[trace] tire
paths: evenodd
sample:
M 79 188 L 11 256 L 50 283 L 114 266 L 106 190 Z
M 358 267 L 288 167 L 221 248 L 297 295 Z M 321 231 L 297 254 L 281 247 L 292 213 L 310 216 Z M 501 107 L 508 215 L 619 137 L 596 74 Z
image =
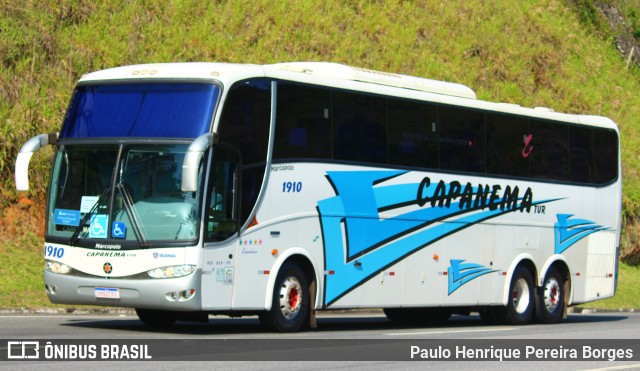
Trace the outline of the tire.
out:
M 494 312 L 499 322 L 509 325 L 520 325 L 530 323 L 535 309 L 535 301 L 533 280 L 531 272 L 526 268 L 519 266 L 515 271 L 511 281 L 507 306 L 496 308 Z
M 562 274 L 560 274 L 557 270 L 552 268 L 546 274 L 538 295 L 538 303 L 536 315 L 536 318 L 539 323 L 548 324 L 552 324 L 557 322 L 563 317 L 565 309 L 565 289 L 564 291 L 565 280 Z
M 174 324 L 178 319 L 179 313 L 175 312 L 160 310 L 144 309 L 136 308 L 135 311 L 141 321 L 145 324 L 149 326 L 170 326 Z
M 451 316 L 452 312 L 450 308 L 441 308 L 438 307 L 434 308 L 384 308 L 383 310 L 386 317 L 393 322 L 407 324 L 435 324 L 445 322 Z
M 309 325 L 310 301 L 310 295 L 308 282 L 302 270 L 296 265 L 292 263 L 285 263 L 280 270 L 277 276 L 274 288 L 271 310 L 261 313 L 259 317 L 262 324 L 273 331 L 280 332 L 297 332 Z

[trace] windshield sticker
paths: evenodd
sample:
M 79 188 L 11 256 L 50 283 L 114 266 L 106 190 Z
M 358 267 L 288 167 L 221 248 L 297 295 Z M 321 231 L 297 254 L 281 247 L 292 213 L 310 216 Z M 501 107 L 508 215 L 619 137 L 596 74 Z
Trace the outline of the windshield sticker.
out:
M 112 229 L 111 233 L 113 238 L 115 238 L 124 239 L 126 235 L 126 226 L 124 222 L 113 222 L 112 225 Z
M 80 211 L 75 210 L 59 209 L 54 209 L 54 222 L 56 225 L 79 226 L 80 222 Z
M 107 238 L 108 215 L 99 214 L 97 215 L 93 215 L 91 218 L 89 234 L 89 238 Z
M 100 196 L 82 196 L 81 201 L 80 211 L 81 213 L 85 213 L 90 212 L 93 207 L 99 199 Z

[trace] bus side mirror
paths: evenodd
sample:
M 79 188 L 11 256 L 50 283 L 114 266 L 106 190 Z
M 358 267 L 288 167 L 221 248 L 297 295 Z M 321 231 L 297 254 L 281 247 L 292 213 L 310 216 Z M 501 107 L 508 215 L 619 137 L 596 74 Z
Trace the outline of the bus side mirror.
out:
M 217 142 L 217 136 L 212 133 L 207 133 L 196 138 L 188 148 L 183 161 L 182 169 L 181 190 L 184 192 L 193 192 L 197 191 L 198 183 L 198 172 L 201 158 L 206 150 L 212 145 Z
M 33 153 L 48 144 L 54 145 L 56 142 L 59 134 L 55 132 L 56 133 L 40 134 L 29 139 L 21 148 L 17 156 L 15 166 L 15 177 L 16 189 L 19 191 L 27 191 L 29 188 L 29 179 L 28 177 L 29 163 Z

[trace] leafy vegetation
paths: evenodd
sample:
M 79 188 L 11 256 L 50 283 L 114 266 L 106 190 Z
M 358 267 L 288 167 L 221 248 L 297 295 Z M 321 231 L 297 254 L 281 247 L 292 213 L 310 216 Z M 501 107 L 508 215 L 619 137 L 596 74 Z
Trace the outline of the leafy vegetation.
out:
M 51 150 L 41 151 L 32 159 L 31 190 L 20 197 L 13 186 L 13 165 L 20 146 L 34 134 L 58 130 L 75 81 L 85 72 L 128 64 L 183 61 L 210 61 L 248 63 L 272 63 L 286 61 L 331 61 L 367 68 L 462 83 L 472 87 L 481 99 L 519 104 L 525 106 L 546 106 L 558 111 L 608 116 L 618 123 L 621 129 L 624 182 L 624 213 L 628 220 L 635 220 L 640 211 L 640 67 L 628 67 L 614 46 L 612 33 L 601 19 L 594 0 L 543 0 L 514 2 L 497 0 L 410 1 L 318 0 L 283 1 L 263 0 L 216 1 L 28 0 L 18 2 L 0 0 L 0 246 L 0 272 L 6 280 L 0 287 L 2 297 L 20 297 L 11 305 L 28 305 L 29 290 L 41 291 L 42 281 L 26 287 L 22 283 L 41 276 L 43 202 L 51 157 Z M 633 33 L 638 31 L 639 0 L 612 0 L 628 18 L 628 24 Z
M 626 23 L 628 27 L 630 32 L 636 39 L 640 39 L 640 0 L 623 0 L 619 2 L 619 7 L 625 16 Z

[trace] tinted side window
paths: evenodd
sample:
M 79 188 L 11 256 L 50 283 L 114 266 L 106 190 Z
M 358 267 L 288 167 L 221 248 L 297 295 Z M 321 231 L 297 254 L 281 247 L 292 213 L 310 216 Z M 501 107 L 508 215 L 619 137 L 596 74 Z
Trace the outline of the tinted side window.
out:
M 594 173 L 595 183 L 606 183 L 611 181 L 616 178 L 618 169 L 618 138 L 617 134 L 614 130 L 600 129 L 594 129 L 594 134 L 595 158 L 594 162 L 595 166 Z
M 330 105 L 330 91 L 326 89 L 313 88 L 299 85 L 283 84 L 278 86 L 278 99 L 275 140 L 273 159 L 300 158 L 331 158 L 332 142 L 331 128 L 329 119 Z
M 483 114 L 477 111 L 452 107 L 442 106 L 440 109 L 440 165 L 441 169 L 449 170 L 475 172 L 485 172 L 485 137 Z
M 594 158 L 593 129 L 588 127 L 576 126 L 570 126 L 570 167 L 570 180 L 573 182 L 589 183 L 594 181 L 594 168 L 593 164 Z
M 241 192 L 242 196 L 242 220 L 246 221 L 257 200 L 264 176 L 264 169 L 266 162 L 269 133 L 271 105 L 270 98 L 270 81 L 265 79 L 258 79 L 238 83 L 232 86 L 224 103 L 222 114 L 218 130 L 221 142 L 229 144 L 238 148 L 242 154 L 242 160 L 243 164 Z
M 613 130 L 570 124 L 496 112 L 488 112 L 456 106 L 383 97 L 286 82 L 279 84 L 274 153 L 274 160 L 296 158 L 329 159 L 435 169 L 491 175 L 597 184 L 608 183 L 616 178 L 618 171 L 618 134 Z M 245 156 L 253 160 L 265 158 L 268 132 L 268 93 L 264 101 L 263 134 L 255 135 L 241 147 Z M 249 151 L 261 147 L 261 157 L 252 156 Z M 259 137 L 264 137 L 265 143 L 250 143 Z M 253 132 L 234 125 L 240 133 Z M 222 140 L 234 143 L 227 135 L 223 133 Z
M 532 138 L 532 150 L 530 156 L 530 174 L 532 178 L 546 179 L 562 181 L 569 180 L 569 144 L 568 125 L 545 122 L 538 120 L 530 120 L 530 127 Z
M 496 114 L 486 114 L 487 138 L 487 169 L 488 173 L 497 175 L 518 176 L 523 176 L 525 177 L 529 175 L 529 155 L 532 149 L 531 144 L 531 136 L 528 130 L 528 119 L 517 116 Z
M 238 83 L 232 86 L 224 105 L 219 127 L 220 141 L 239 147 L 243 156 L 243 163 L 248 164 L 266 161 L 267 149 L 269 136 L 270 114 L 270 80 L 254 80 Z
M 432 168 L 438 168 L 438 138 L 437 107 L 429 104 L 395 100 L 388 100 L 389 153 L 389 163 L 395 165 L 410 166 Z
M 359 94 L 355 94 L 343 92 L 333 92 L 334 118 L 334 135 L 335 141 L 334 158 L 340 160 L 382 163 L 387 163 L 387 140 L 385 99 Z
M 218 146 L 215 151 L 213 164 L 207 192 L 206 225 L 205 241 L 223 241 L 232 235 L 237 231 L 239 212 L 237 194 L 239 155 L 235 150 L 227 148 L 223 146 Z

